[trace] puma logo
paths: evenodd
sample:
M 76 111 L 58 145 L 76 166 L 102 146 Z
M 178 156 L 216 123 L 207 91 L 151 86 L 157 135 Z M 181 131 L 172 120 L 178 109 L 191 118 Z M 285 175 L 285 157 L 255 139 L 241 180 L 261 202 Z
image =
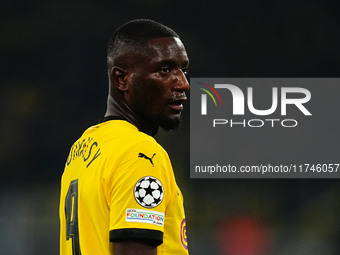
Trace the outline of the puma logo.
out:
M 156 154 L 155 152 L 151 158 L 150 158 L 144 154 L 143 153 L 139 153 L 138 157 L 147 159 L 147 161 L 148 159 L 154 168 L 154 164 L 152 160 L 153 158 Z

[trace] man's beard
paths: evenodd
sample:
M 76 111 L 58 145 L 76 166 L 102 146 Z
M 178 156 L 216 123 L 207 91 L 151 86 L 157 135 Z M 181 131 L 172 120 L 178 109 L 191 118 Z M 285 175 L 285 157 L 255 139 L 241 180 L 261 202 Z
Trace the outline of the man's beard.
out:
M 158 120 L 158 125 L 165 130 L 169 131 L 170 130 L 174 130 L 178 128 L 180 126 L 181 122 L 181 118 L 169 119 L 171 118 L 160 117 Z

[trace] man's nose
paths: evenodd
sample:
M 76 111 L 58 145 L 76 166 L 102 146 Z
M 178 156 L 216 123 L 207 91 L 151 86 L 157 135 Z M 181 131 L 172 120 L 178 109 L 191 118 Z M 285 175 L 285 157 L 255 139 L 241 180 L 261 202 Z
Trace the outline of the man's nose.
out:
M 174 89 L 176 90 L 180 90 L 185 91 L 189 90 L 190 87 L 188 81 L 184 72 L 182 69 L 179 69 L 176 73 L 175 81 L 175 85 Z

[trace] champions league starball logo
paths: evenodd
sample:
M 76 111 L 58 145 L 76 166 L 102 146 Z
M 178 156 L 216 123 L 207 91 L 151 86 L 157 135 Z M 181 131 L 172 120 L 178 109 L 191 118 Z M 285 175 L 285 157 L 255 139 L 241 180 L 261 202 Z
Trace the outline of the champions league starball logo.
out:
M 162 184 L 157 178 L 149 176 L 140 179 L 136 184 L 134 190 L 134 195 L 137 202 L 142 206 L 148 208 L 153 208 L 159 205 L 162 201 L 164 196 L 164 192 Z
M 213 108 L 215 107 L 209 108 L 208 99 L 212 101 L 215 106 L 223 109 L 222 98 L 226 95 L 232 97 L 232 115 L 235 117 L 246 116 L 246 111 L 253 115 L 258 116 L 255 118 L 228 119 L 223 116 L 220 116 L 224 118 L 213 118 L 212 123 L 213 127 L 225 125 L 232 127 L 240 126 L 247 127 L 262 127 L 267 126 L 274 127 L 279 125 L 283 127 L 296 127 L 298 124 L 298 120 L 291 118 L 286 118 L 287 114 L 287 108 L 293 109 L 295 106 L 294 110 L 298 109 L 304 116 L 310 116 L 312 115 L 305 105 L 311 98 L 311 94 L 309 90 L 299 87 L 271 87 L 271 105 L 265 109 L 257 109 L 254 105 L 254 91 L 253 87 L 248 87 L 244 93 L 238 86 L 231 84 L 214 84 L 213 86 L 200 82 L 198 82 L 201 86 L 197 88 L 205 93 L 201 93 L 201 116 L 209 115 L 209 110 L 213 112 L 217 111 Z M 279 113 L 282 118 L 270 118 L 273 113 Z

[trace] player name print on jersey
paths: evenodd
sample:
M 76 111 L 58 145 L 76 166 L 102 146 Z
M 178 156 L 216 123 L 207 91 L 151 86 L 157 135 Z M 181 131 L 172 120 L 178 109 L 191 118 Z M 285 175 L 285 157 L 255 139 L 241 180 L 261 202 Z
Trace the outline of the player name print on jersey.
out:
M 67 159 L 66 166 L 70 165 L 72 161 L 78 158 L 81 158 L 84 162 L 88 162 L 86 166 L 87 167 L 89 167 L 93 161 L 101 155 L 100 149 L 98 144 L 95 140 L 94 142 L 92 137 L 88 137 L 87 139 L 78 140 L 71 148 L 70 153 Z

